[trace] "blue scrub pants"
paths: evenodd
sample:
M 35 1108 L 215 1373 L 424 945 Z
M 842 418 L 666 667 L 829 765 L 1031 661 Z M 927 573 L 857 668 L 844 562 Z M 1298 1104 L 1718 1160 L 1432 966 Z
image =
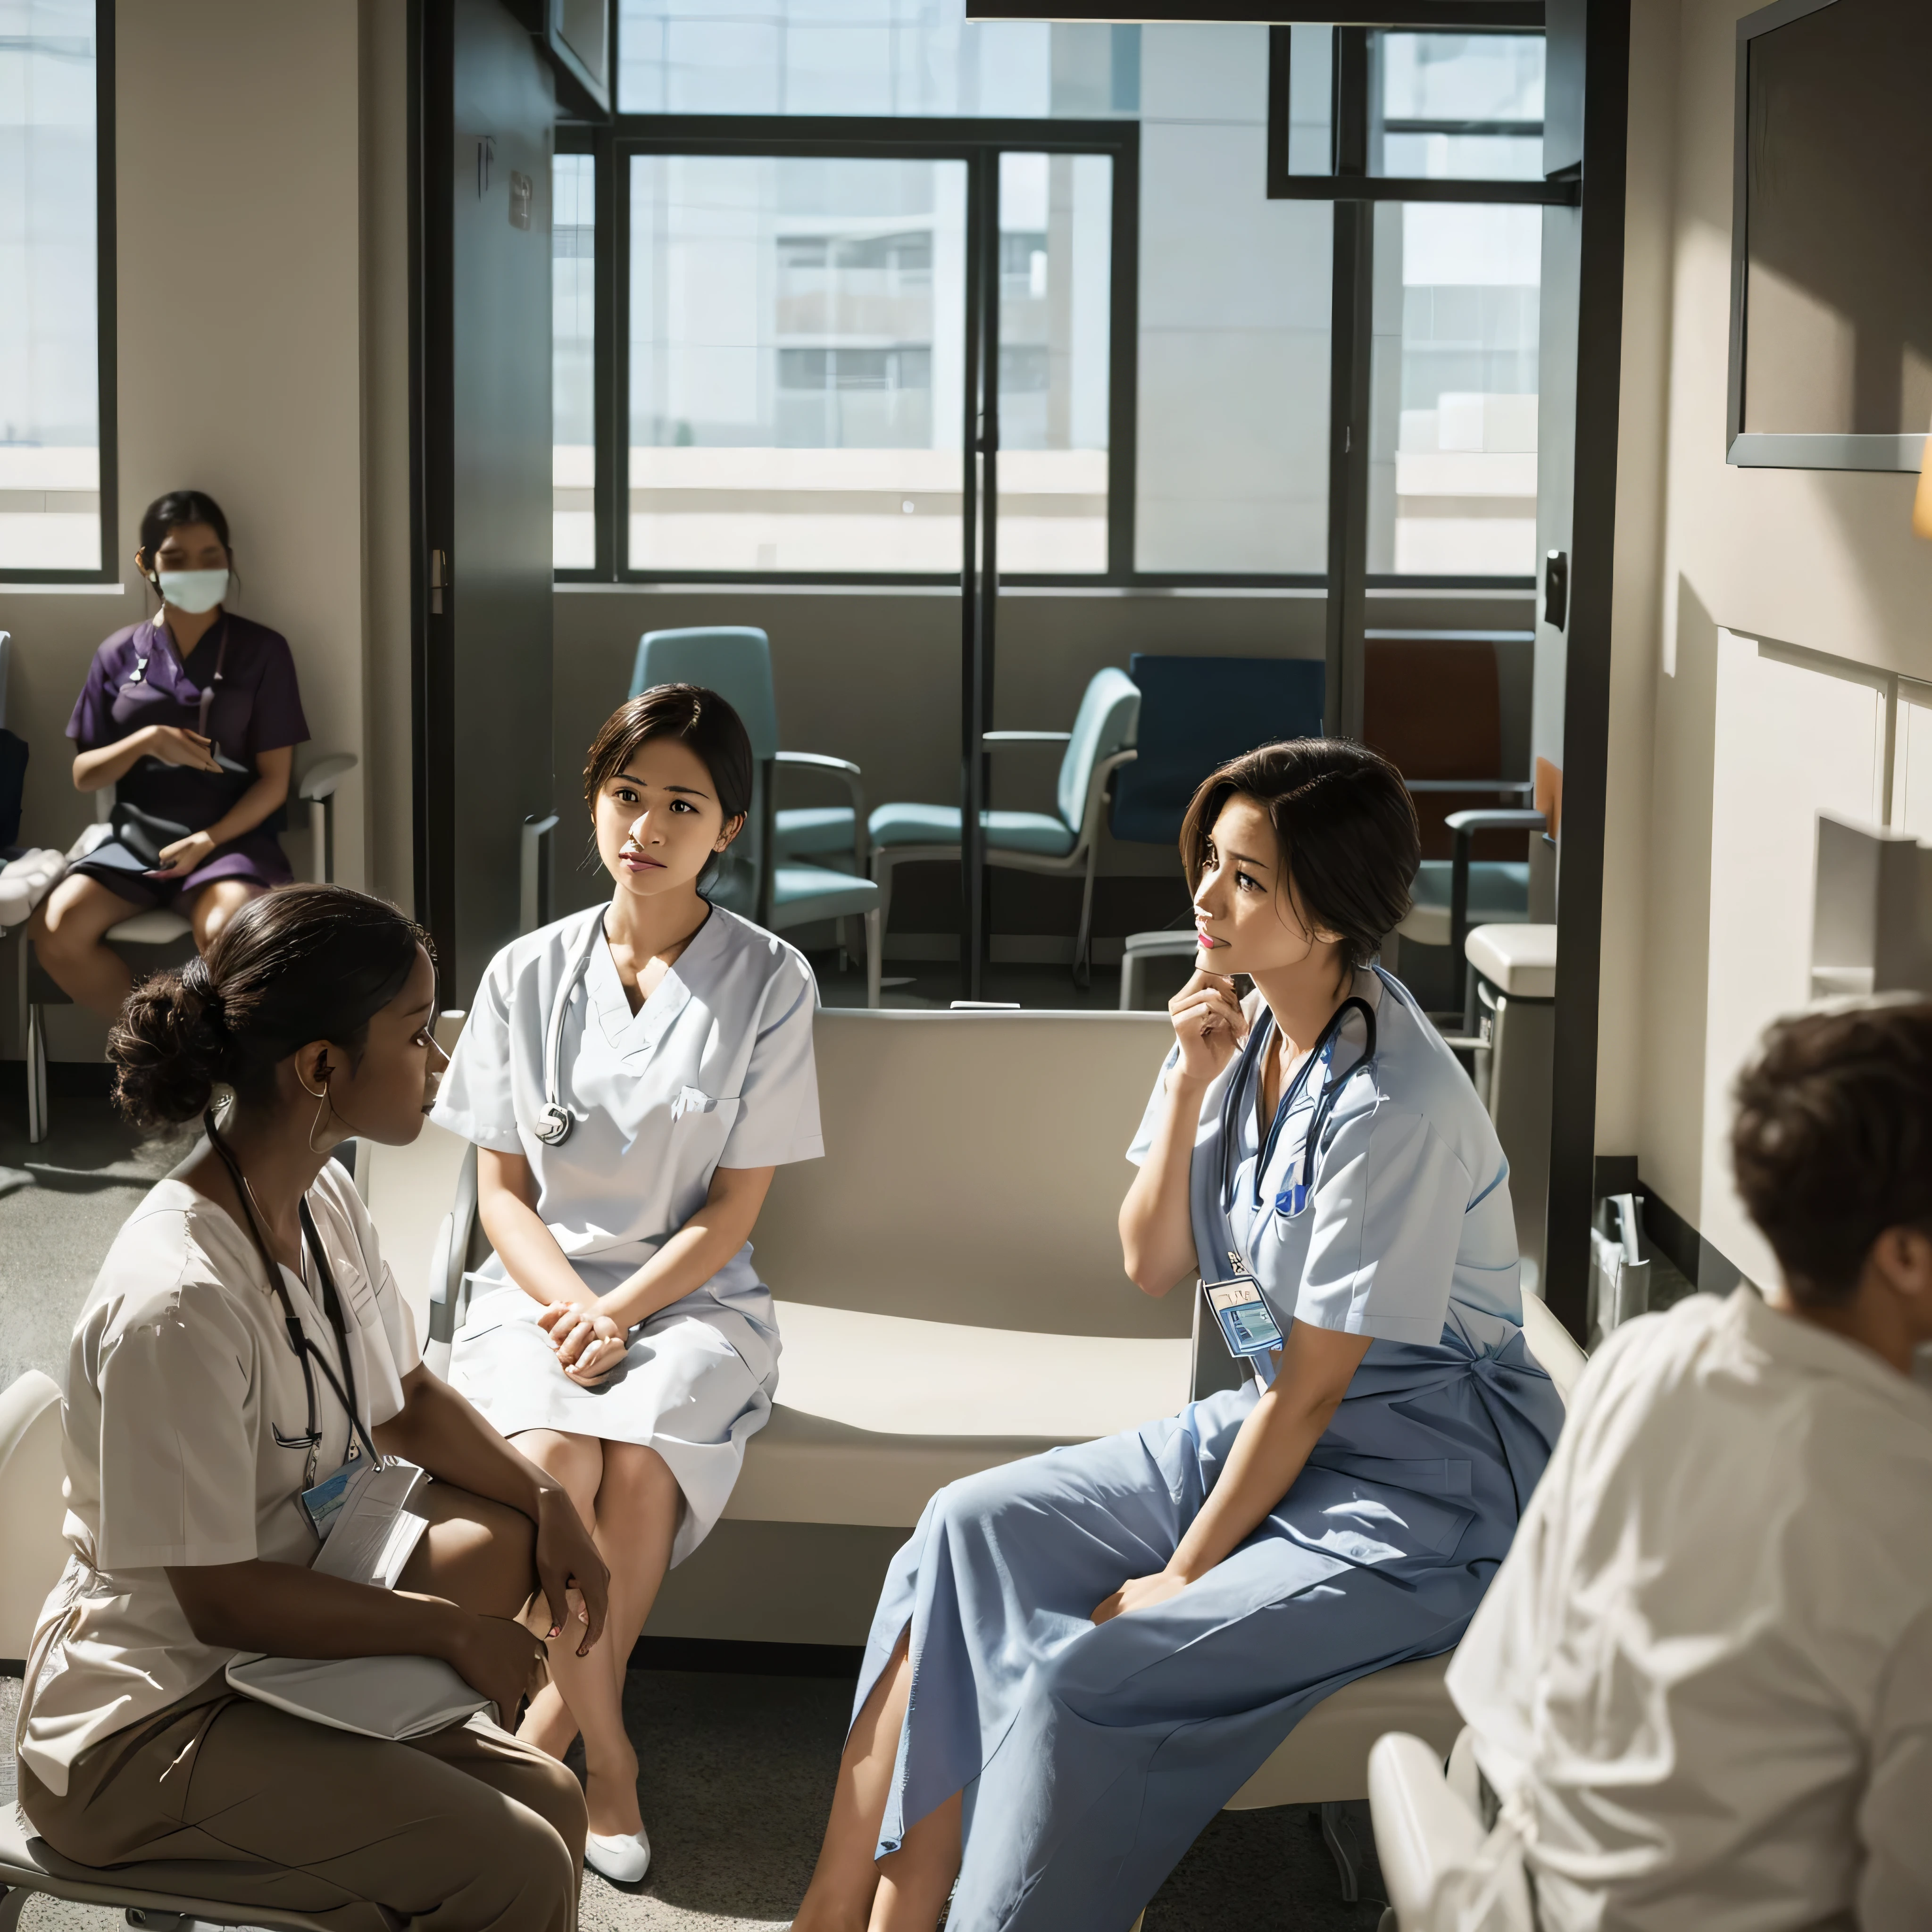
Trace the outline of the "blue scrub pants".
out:
M 1125 1932 L 1196 1835 L 1316 1702 L 1356 1676 L 1454 1647 L 1506 1551 L 1519 1514 L 1517 1493 L 1475 1363 L 1441 1368 L 1420 1380 L 1398 1375 L 1358 1398 L 1353 1390 L 1303 1473 L 1268 1520 L 1222 1563 L 1168 1603 L 1094 1626 L 1093 1609 L 1126 1580 L 1162 1570 L 1203 1502 L 1256 1393 L 1222 1393 L 1133 1432 L 1042 1454 L 952 1484 L 934 1497 L 890 1567 L 872 1630 L 855 1716 L 909 1624 L 914 1682 L 878 1855 L 897 1849 L 908 1827 L 963 1790 L 964 1857 L 947 1932 Z

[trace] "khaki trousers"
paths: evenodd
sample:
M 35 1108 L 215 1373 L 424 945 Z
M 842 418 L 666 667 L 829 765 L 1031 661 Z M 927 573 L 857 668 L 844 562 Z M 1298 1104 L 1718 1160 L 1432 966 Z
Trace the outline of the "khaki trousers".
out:
M 98 1742 L 75 1760 L 64 1796 L 50 1792 L 23 1763 L 19 1767 L 20 1803 L 40 1837 L 62 1856 L 88 1867 L 112 1867 L 132 1886 L 301 1913 L 340 1932 L 572 1932 L 586 1825 L 584 1796 L 574 1776 L 553 1760 L 481 1718 L 404 1744 L 335 1730 L 238 1696 L 219 1676 L 160 1712 Z

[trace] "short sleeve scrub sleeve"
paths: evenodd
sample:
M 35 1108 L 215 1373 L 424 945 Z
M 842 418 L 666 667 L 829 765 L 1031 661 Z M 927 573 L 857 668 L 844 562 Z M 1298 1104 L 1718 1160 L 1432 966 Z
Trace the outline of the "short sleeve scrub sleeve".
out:
M 768 933 L 718 907 L 634 1014 L 608 950 L 598 907 L 512 942 L 488 968 L 431 1118 L 475 1145 L 526 1160 L 537 1188 L 537 1210 L 591 1296 L 609 1292 L 632 1274 L 703 1205 L 718 1167 L 763 1168 L 822 1154 L 812 1039 L 816 985 L 802 955 Z M 770 1293 L 753 1267 L 749 1243 L 706 1283 L 633 1329 L 622 1367 L 595 1388 L 582 1388 L 563 1374 L 536 1319 L 542 1310 L 493 1256 L 472 1277 L 468 1308 L 452 1347 L 452 1379 L 506 1436 L 541 1428 L 648 1444 L 662 1455 L 682 1486 L 686 1505 L 672 1556 L 678 1562 L 708 1534 L 735 1484 L 746 1442 L 769 1417 L 781 1347 Z M 534 1131 L 554 1100 L 571 1116 L 566 1138 L 548 1144 Z M 559 1066 L 558 1091 L 550 1090 L 550 1052 L 554 1024 Z
M 68 724 L 68 735 L 80 751 L 99 750 L 154 724 L 201 730 L 206 696 L 206 726 L 222 770 L 208 773 L 144 756 L 117 783 L 110 835 L 69 869 L 98 880 L 137 908 L 190 904 L 206 884 L 230 879 L 265 890 L 292 878 L 277 835 L 286 813 L 279 810 L 260 824 L 217 848 L 201 865 L 179 880 L 151 878 L 162 847 L 216 824 L 256 782 L 262 752 L 298 746 L 309 738 L 290 646 L 280 634 L 230 612 L 220 618 L 184 661 L 160 618 L 118 632 L 98 650 Z

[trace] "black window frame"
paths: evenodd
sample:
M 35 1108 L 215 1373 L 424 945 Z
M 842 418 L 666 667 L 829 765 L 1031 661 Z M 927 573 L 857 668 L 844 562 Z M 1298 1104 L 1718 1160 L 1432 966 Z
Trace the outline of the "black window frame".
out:
M 90 584 L 119 582 L 116 360 L 116 202 L 114 121 L 115 76 L 112 0 L 96 0 L 94 11 L 97 143 L 96 330 L 99 450 L 98 494 L 100 562 L 94 568 L 0 568 L 0 584 Z
M 618 114 L 598 126 L 560 125 L 556 151 L 596 155 L 596 564 L 556 571 L 556 583 L 958 588 L 962 573 L 638 569 L 620 560 L 628 492 L 628 286 L 630 157 L 640 153 L 968 160 L 989 151 L 1108 153 L 1114 160 L 1111 304 L 1108 564 L 1105 572 L 1000 574 L 1002 590 L 1327 591 L 1338 580 L 1350 604 L 1364 591 L 1533 593 L 1536 577 L 1366 573 L 1366 543 L 1352 568 L 1339 568 L 1336 502 L 1356 454 L 1331 434 L 1357 394 L 1366 410 L 1372 317 L 1366 279 L 1372 272 L 1372 233 L 1357 271 L 1362 287 L 1331 288 L 1330 487 L 1326 504 L 1330 567 L 1318 572 L 1148 571 L 1136 567 L 1141 126 L 1138 116 L 1099 120 L 904 116 Z M 1337 274 L 1347 210 L 1385 200 L 1574 206 L 1581 192 L 1575 173 L 1506 182 L 1373 176 L 1342 166 L 1343 125 L 1366 124 L 1370 78 L 1364 50 L 1344 79 L 1342 47 L 1365 50 L 1373 28 L 1335 26 L 1335 173 L 1290 176 L 1287 166 L 1289 27 L 1270 28 L 1265 176 L 1268 198 L 1328 201 L 1337 206 Z M 1396 31 L 1542 32 L 1542 7 L 1520 0 L 1465 0 L 1454 19 L 1398 23 Z M 1496 132 L 1490 122 L 1430 122 L 1428 131 Z M 1543 124 L 1511 123 L 1504 132 L 1539 132 Z M 1359 448 L 1366 490 L 1367 436 Z
M 1326 729 L 1358 738 L 1362 730 L 1366 591 L 1490 590 L 1502 594 L 1534 593 L 1536 578 L 1416 575 L 1366 571 L 1373 345 L 1374 207 L 1382 202 L 1570 206 L 1581 202 L 1580 175 L 1569 168 L 1539 178 L 1496 181 L 1373 176 L 1368 172 L 1376 66 L 1371 45 L 1377 33 L 1447 31 L 1518 36 L 1544 31 L 1504 1 L 1491 7 L 1473 7 L 1452 27 L 1421 26 L 1406 20 L 1387 26 L 1331 25 L 1330 172 L 1298 175 L 1288 172 L 1292 26 L 1277 23 L 1270 28 L 1266 189 L 1269 199 L 1326 201 L 1334 204 L 1335 226 L 1331 286 L 1330 459 L 1327 630 Z M 1496 123 L 1434 122 L 1431 131 L 1478 132 Z
M 1133 538 L 1134 411 L 1137 338 L 1139 125 L 1137 120 L 850 116 L 618 116 L 609 129 L 560 128 L 557 152 L 593 152 L 598 158 L 596 256 L 598 562 L 594 570 L 557 571 L 557 582 L 958 588 L 961 572 L 772 572 L 641 569 L 619 560 L 619 536 L 628 500 L 629 160 L 640 154 L 964 161 L 1003 152 L 1107 154 L 1114 170 L 1111 243 L 1108 568 L 1103 572 L 1002 575 L 1006 586 L 1114 588 L 1130 580 Z

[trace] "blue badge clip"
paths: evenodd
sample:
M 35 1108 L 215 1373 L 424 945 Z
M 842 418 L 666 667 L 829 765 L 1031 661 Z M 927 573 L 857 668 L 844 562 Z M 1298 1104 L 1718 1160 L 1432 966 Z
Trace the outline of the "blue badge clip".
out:
M 1291 1218 L 1298 1216 L 1304 1212 L 1308 1203 L 1309 1190 L 1303 1184 L 1296 1183 L 1276 1196 L 1274 1202 L 1275 1210 L 1278 1214 Z

